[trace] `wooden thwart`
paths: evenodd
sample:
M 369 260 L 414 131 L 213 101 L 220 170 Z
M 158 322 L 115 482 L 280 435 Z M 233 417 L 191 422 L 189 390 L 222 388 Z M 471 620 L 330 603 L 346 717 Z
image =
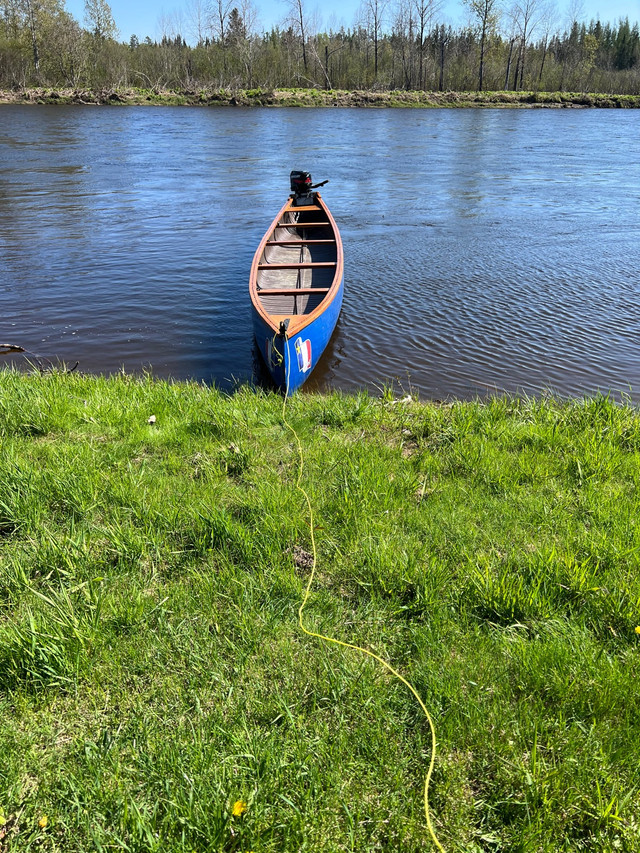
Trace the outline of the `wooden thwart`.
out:
M 298 240 L 271 240 L 266 242 L 265 246 L 301 246 L 325 244 L 335 244 L 335 240 L 331 239 L 300 239 Z
M 279 223 L 274 227 L 279 228 L 296 228 L 319 227 L 327 227 L 330 223 L 327 221 L 323 221 L 319 222 L 291 222 Z
M 333 262 L 310 262 L 288 263 L 262 263 L 258 265 L 258 270 L 288 270 L 322 268 L 329 268 L 337 266 L 335 261 Z
M 309 288 L 260 288 L 257 292 L 261 295 L 309 295 L 318 293 L 321 294 L 325 294 L 329 292 L 330 288 L 317 288 L 311 287 Z

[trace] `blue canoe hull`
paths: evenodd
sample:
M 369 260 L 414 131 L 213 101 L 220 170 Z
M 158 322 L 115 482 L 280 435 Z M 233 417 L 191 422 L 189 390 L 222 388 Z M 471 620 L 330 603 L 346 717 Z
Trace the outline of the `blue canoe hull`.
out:
M 249 287 L 252 304 L 253 329 L 258 350 L 275 385 L 285 393 L 293 393 L 304 383 L 318 363 L 334 331 L 342 305 L 344 285 L 344 263 L 342 243 L 335 221 L 319 193 L 312 193 L 301 198 L 291 195 L 264 236 L 255 254 L 251 270 Z
M 256 344 L 273 382 L 281 391 L 293 393 L 306 381 L 320 359 L 334 331 L 341 309 L 343 299 L 344 281 L 342 277 L 335 296 L 327 309 L 301 331 L 293 335 L 290 339 L 274 332 L 273 328 L 265 322 L 255 309 L 252 311 L 254 333 Z

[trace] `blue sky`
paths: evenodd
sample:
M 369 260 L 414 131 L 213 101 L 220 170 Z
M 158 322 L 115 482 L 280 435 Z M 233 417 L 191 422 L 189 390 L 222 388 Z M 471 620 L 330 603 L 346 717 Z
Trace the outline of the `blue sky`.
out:
M 133 32 L 141 39 L 148 35 L 153 39 L 161 37 L 164 23 L 177 24 L 179 30 L 187 38 L 189 16 L 187 10 L 190 0 L 166 0 L 166 5 L 155 0 L 111 0 L 110 4 L 121 39 L 128 41 Z M 572 4 L 583 9 L 583 13 L 580 17 L 587 21 L 593 18 L 611 22 L 627 16 L 631 22 L 640 20 L 640 0 L 576 0 Z M 305 4 L 312 12 L 315 8 L 321 29 L 339 29 L 343 24 L 345 28 L 352 28 L 361 0 L 324 0 L 321 4 L 314 0 L 305 0 Z M 286 0 L 254 0 L 258 13 L 259 29 L 268 29 L 285 18 L 287 7 Z M 464 24 L 466 16 L 462 0 L 445 0 L 439 19 L 455 26 Z M 66 8 L 82 24 L 84 16 L 84 0 L 67 0 Z M 564 25 L 568 15 L 569 0 L 557 0 L 558 20 Z

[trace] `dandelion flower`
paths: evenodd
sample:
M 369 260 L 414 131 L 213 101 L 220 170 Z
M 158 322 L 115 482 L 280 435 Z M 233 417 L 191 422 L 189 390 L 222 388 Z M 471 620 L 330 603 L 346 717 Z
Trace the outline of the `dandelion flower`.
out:
M 38 824 L 41 829 L 45 829 L 48 826 L 49 820 L 47 815 L 43 815 L 40 819 L 38 823 Z
M 636 626 L 635 631 L 635 633 L 640 635 L 640 626 Z
M 232 815 L 235 817 L 239 817 L 243 815 L 247 809 L 247 803 L 241 800 L 237 800 L 233 805 L 232 810 Z

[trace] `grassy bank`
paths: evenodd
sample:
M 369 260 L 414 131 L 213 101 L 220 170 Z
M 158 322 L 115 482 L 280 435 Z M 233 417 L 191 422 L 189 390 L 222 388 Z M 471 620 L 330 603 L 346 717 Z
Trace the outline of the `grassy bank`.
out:
M 429 755 L 429 731 L 412 696 L 369 659 L 308 639 L 296 628 L 297 610 L 309 571 L 310 538 L 305 506 L 294 486 L 297 458 L 290 433 L 282 426 L 280 397 L 247 391 L 228 397 L 200 386 L 121 377 L 112 380 L 60 374 L 28 377 L 2 372 L 0 384 L 0 851 L 90 851 L 421 851 L 430 849 L 420 794 Z M 437 833 L 447 851 L 639 851 L 640 676 L 640 417 L 636 409 L 600 399 L 571 403 L 513 399 L 434 405 L 337 395 L 300 395 L 289 402 L 289 417 L 305 446 L 304 482 L 316 510 L 319 570 L 306 618 L 317 630 L 375 648 L 411 679 L 435 717 L 439 749 L 431 796 Z
M 49 89 L 44 88 L 0 92 L 0 103 L 114 105 L 157 105 L 326 107 L 398 107 L 402 108 L 455 107 L 516 107 L 560 108 L 565 107 L 640 108 L 640 95 L 629 95 L 559 92 L 429 92 L 400 90 L 381 92 L 308 89 L 250 90 L 203 89 L 193 90 L 149 90 L 136 88 L 91 90 L 81 89 Z

